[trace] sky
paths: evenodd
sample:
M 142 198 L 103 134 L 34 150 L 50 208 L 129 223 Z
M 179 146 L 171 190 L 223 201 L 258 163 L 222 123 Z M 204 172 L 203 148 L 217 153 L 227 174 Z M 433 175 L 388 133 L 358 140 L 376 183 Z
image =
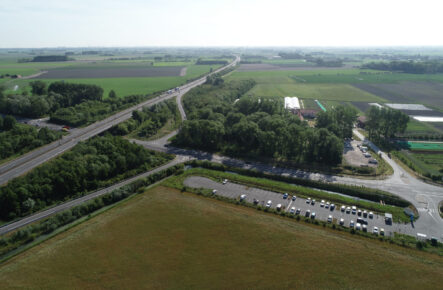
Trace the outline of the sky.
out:
M 442 30 L 443 22 L 442 13 L 443 1 L 435 0 L 412 1 L 408 0 L 302 0 L 217 0 L 119 0 L 0 0 L 0 48 L 53 47 L 93 47 L 176 46 L 239 46 L 243 47 L 266 46 L 443 46 Z

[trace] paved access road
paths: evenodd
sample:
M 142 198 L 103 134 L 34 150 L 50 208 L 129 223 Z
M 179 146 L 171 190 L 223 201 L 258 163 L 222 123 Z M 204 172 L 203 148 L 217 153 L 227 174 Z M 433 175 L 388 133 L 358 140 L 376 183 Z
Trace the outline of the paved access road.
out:
M 199 79 L 179 87 L 179 91 L 172 93 L 165 93 L 153 99 L 148 100 L 144 102 L 123 111 L 117 113 L 101 121 L 95 123 L 87 127 L 78 129 L 62 139 L 30 152 L 18 158 L 0 166 L 0 185 L 7 183 L 8 181 L 25 173 L 39 165 L 59 155 L 75 146 L 78 142 L 86 140 L 109 129 L 109 128 L 130 118 L 134 110 L 139 110 L 146 106 L 151 106 L 155 104 L 174 97 L 179 96 L 179 98 L 190 89 L 203 84 L 206 80 L 206 76 Z M 240 58 L 237 56 L 233 62 L 212 72 L 211 74 L 217 73 L 226 68 L 236 65 Z M 184 113 L 183 109 L 180 105 L 180 110 Z
M 330 214 L 333 216 L 333 223 L 338 224 L 340 219 L 344 218 L 344 226 L 349 227 L 351 220 L 357 223 L 357 218 L 361 218 L 367 222 L 368 231 L 372 232 L 374 226 L 379 228 L 384 228 L 386 237 L 394 234 L 392 232 L 414 235 L 416 230 L 422 230 L 419 228 L 413 228 L 408 224 L 402 224 L 394 223 L 391 225 L 385 223 L 384 216 L 380 216 L 376 214 L 372 218 L 360 216 L 350 213 L 342 212 L 340 206 L 336 205 L 334 211 L 330 208 L 325 208 L 320 205 L 320 200 L 316 200 L 315 204 L 307 203 L 305 198 L 296 197 L 295 201 L 292 200 L 292 195 L 289 191 L 289 196 L 286 200 L 281 193 L 250 187 L 228 181 L 225 185 L 207 178 L 198 176 L 192 176 L 185 179 L 184 184 L 189 187 L 198 188 L 215 189 L 218 195 L 234 199 L 239 199 L 242 194 L 246 195 L 245 202 L 253 204 L 254 199 L 259 200 L 259 205 L 265 206 L 270 199 L 272 202 L 271 208 L 275 208 L 279 204 L 283 205 L 282 211 L 288 211 L 293 207 L 301 211 L 300 215 L 304 217 L 307 210 L 311 213 L 316 212 L 316 218 L 326 222 Z

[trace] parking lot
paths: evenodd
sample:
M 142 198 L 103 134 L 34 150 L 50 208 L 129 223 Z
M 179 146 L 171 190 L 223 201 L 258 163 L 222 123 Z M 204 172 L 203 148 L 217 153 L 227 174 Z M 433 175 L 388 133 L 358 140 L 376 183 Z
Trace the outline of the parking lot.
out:
M 195 188 L 203 188 L 217 190 L 215 194 L 234 199 L 239 199 L 242 194 L 246 195 L 244 201 L 252 204 L 254 199 L 258 200 L 258 205 L 266 206 L 266 203 L 270 200 L 272 203 L 270 208 L 276 208 L 280 203 L 283 211 L 289 212 L 291 208 L 300 209 L 300 214 L 303 218 L 307 210 L 316 213 L 316 219 L 327 221 L 329 215 L 333 215 L 333 223 L 338 224 L 342 217 L 344 220 L 344 226 L 349 227 L 351 219 L 357 225 L 357 218 L 362 218 L 367 224 L 368 232 L 372 232 L 374 226 L 385 229 L 385 236 L 389 236 L 396 232 L 415 235 L 411 224 L 400 224 L 392 223 L 392 225 L 386 224 L 383 216 L 374 213 L 373 218 L 364 218 L 362 213 L 361 217 L 351 212 L 341 211 L 341 205 L 335 205 L 335 209 L 321 207 L 321 200 L 316 200 L 315 204 L 307 203 L 307 199 L 296 197 L 295 201 L 292 200 L 292 194 L 288 193 L 288 198 L 283 198 L 283 194 L 256 188 L 254 188 L 228 181 L 226 184 L 220 183 L 204 177 L 196 176 L 192 176 L 185 179 L 184 185 Z
M 377 164 L 368 163 L 370 159 L 374 159 L 371 157 L 369 158 L 364 156 L 364 154 L 360 148 L 359 149 L 358 145 L 362 146 L 363 145 L 364 146 L 362 141 L 359 141 L 354 140 L 350 141 L 345 141 L 344 146 L 343 156 L 347 163 L 353 166 L 364 167 L 377 167 Z

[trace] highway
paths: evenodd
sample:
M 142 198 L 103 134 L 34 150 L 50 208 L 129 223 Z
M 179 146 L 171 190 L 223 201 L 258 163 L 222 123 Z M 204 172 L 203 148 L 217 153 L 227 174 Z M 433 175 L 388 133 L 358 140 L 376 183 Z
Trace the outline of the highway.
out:
M 21 175 L 70 149 L 75 146 L 78 142 L 86 140 L 107 130 L 113 126 L 131 118 L 133 110 L 139 110 L 146 106 L 151 106 L 162 101 L 173 98 L 179 95 L 181 96 L 191 89 L 202 84 L 206 81 L 206 76 L 203 77 L 179 87 L 179 91 L 172 93 L 164 93 L 159 96 L 117 113 L 103 120 L 90 125 L 90 126 L 76 130 L 76 131 L 60 140 L 39 148 L 0 166 L 0 186 L 6 183 L 10 180 Z M 216 70 L 208 75 L 214 74 L 234 65 L 241 59 L 237 56 L 235 60 L 229 64 Z

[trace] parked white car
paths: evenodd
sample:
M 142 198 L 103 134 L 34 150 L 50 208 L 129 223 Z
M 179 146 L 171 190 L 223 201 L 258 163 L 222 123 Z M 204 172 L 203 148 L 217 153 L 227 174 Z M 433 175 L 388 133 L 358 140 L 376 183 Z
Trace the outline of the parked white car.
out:
M 374 226 L 373 229 L 373 234 L 378 235 L 379 232 L 378 227 Z

